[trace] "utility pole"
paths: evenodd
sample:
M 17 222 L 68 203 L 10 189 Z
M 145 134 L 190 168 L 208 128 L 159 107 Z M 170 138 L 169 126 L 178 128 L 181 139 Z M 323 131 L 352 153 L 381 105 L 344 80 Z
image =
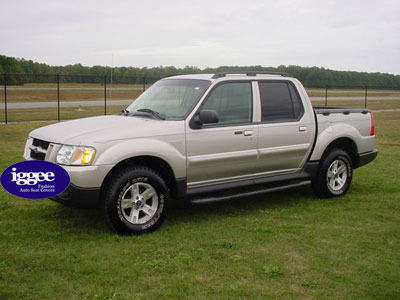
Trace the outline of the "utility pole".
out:
M 111 69 L 110 84 L 110 100 L 112 100 L 112 89 L 113 79 L 113 75 L 114 59 L 114 54 L 112 54 L 112 60 Z

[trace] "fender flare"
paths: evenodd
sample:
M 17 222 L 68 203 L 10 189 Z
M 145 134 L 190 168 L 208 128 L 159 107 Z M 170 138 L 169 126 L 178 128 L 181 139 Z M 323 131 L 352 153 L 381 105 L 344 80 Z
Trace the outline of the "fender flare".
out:
M 313 152 L 310 158 L 311 161 L 316 161 L 320 160 L 327 148 L 335 141 L 342 138 L 346 138 L 351 140 L 355 144 L 357 149 L 361 146 L 356 142 L 362 139 L 361 134 L 355 128 L 350 125 L 341 123 L 342 124 L 335 124 L 326 128 L 325 130 L 318 135 L 315 147 Z
M 106 149 L 97 159 L 96 164 L 103 165 L 115 165 L 127 159 L 142 156 L 153 156 L 161 159 L 168 163 L 177 178 L 181 178 L 186 177 L 186 157 L 184 153 L 180 153 L 175 147 L 163 141 L 149 138 L 141 139 L 135 139 L 122 141 Z

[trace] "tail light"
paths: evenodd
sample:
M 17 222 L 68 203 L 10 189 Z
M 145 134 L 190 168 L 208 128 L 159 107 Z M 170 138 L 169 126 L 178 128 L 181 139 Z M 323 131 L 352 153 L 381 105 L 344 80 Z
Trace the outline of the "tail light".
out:
M 373 136 L 375 134 L 374 119 L 372 111 L 370 114 L 371 121 L 370 136 Z

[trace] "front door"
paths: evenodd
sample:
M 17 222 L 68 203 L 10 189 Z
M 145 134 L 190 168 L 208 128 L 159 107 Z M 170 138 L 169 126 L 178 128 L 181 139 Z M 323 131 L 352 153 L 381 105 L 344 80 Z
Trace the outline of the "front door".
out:
M 219 118 L 219 122 L 215 124 L 208 124 L 204 125 L 199 129 L 192 129 L 188 124 L 186 133 L 187 143 L 187 174 L 188 188 L 198 186 L 223 182 L 227 180 L 239 180 L 251 176 L 254 172 L 255 163 L 257 158 L 257 144 L 258 128 L 253 119 L 254 111 L 252 85 L 251 81 L 236 81 L 232 82 L 224 82 L 214 87 L 204 101 L 201 106 L 200 110 L 215 110 L 218 114 Z

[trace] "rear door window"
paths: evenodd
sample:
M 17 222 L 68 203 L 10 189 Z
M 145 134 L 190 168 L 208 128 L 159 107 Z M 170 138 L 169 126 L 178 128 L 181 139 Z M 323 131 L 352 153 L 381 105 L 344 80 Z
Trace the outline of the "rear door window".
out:
M 300 98 L 292 83 L 286 82 L 258 82 L 260 94 L 262 117 L 262 122 L 285 122 L 296 121 L 300 119 L 304 112 L 304 109 Z

